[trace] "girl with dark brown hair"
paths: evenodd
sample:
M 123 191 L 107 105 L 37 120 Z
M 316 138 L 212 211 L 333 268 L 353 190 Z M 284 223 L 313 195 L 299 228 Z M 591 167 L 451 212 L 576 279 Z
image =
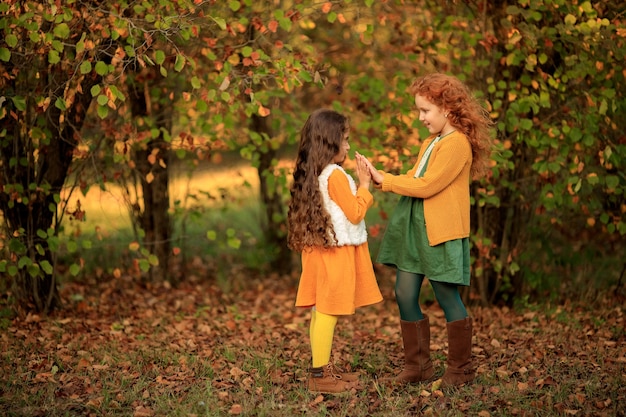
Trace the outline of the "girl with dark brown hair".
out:
M 373 204 L 373 197 L 369 190 L 371 179 L 366 163 L 362 161 L 357 162 L 358 187 L 342 167 L 350 148 L 349 139 L 350 127 L 348 118 L 332 110 L 321 109 L 311 113 L 302 130 L 291 190 L 291 199 L 288 212 L 288 243 L 290 248 L 301 253 L 302 269 L 295 305 L 311 309 L 310 336 L 312 363 L 308 380 L 308 389 L 313 392 L 336 393 L 348 391 L 354 387 L 358 380 L 358 373 L 343 372 L 330 361 L 335 326 L 339 316 L 355 314 L 355 308 L 383 301 L 374 273 L 367 241 L 367 233 L 364 220 L 367 209 Z

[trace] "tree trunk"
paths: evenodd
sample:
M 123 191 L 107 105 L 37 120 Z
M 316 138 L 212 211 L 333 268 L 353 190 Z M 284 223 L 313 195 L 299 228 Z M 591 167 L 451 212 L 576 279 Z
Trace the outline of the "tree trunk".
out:
M 54 106 L 50 106 L 45 114 L 15 111 L 17 119 L 7 118 L 1 119 L 0 130 L 6 129 L 8 141 L 0 141 L 1 147 L 0 206 L 7 232 L 13 245 L 9 244 L 10 253 L 19 267 L 11 282 L 12 290 L 19 308 L 47 314 L 61 305 L 56 280 L 55 256 L 49 244 L 51 239 L 57 239 L 59 223 L 56 198 L 60 195 L 69 171 L 79 132 L 83 124 L 92 96 L 88 94 L 77 94 L 73 105 L 64 112 Z M 39 79 L 13 80 L 12 90 L 17 92 L 35 88 L 32 83 L 41 83 L 49 89 L 46 78 L 47 72 L 42 70 Z M 48 135 L 45 140 L 31 138 L 32 126 L 43 126 Z M 85 78 L 80 87 L 87 92 L 100 78 Z M 50 92 L 51 96 L 61 95 L 65 84 L 60 83 L 56 91 Z M 51 271 L 46 272 L 43 267 L 44 263 L 52 266 Z M 29 101 L 26 109 L 37 106 Z M 15 192 L 6 192 L 10 188 Z
M 169 144 L 164 137 L 164 132 L 171 132 L 173 110 L 167 105 L 162 105 L 151 99 L 147 91 L 148 86 L 138 80 L 128 83 L 130 92 L 132 119 L 150 118 L 149 126 L 159 130 L 159 135 L 143 144 L 135 152 L 136 171 L 141 187 L 137 197 L 143 199 L 143 206 L 139 204 L 134 206 L 139 208 L 131 215 L 137 222 L 144 233 L 143 239 L 144 247 L 158 258 L 158 264 L 151 267 L 148 273 L 151 281 L 159 281 L 172 279 L 169 273 L 169 260 L 171 248 L 172 223 L 169 213 L 170 202 L 169 193 L 169 173 L 170 153 Z
M 149 142 L 147 149 L 136 151 L 137 167 L 140 177 L 144 207 L 138 218 L 140 226 L 144 232 L 143 242 L 146 248 L 157 257 L 159 264 L 152 267 L 149 272 L 151 280 L 157 281 L 170 279 L 169 270 L 169 259 L 171 247 L 170 241 L 172 228 L 169 213 L 169 151 L 165 141 L 160 137 Z M 159 163 L 151 164 L 148 159 L 154 149 L 159 149 L 159 155 L 165 166 L 161 166 Z M 154 176 L 148 180 L 150 174 Z
M 265 240 L 268 247 L 273 255 L 269 263 L 272 270 L 281 274 L 289 273 L 292 267 L 291 252 L 287 245 L 284 219 L 286 215 L 281 192 L 276 187 L 280 187 L 280 182 L 276 181 L 270 182 L 277 185 L 272 189 L 268 180 L 268 175 L 273 175 L 272 168 L 272 162 L 276 156 L 276 151 L 268 147 L 267 152 L 259 151 L 259 166 L 257 170 L 260 182 L 260 192 L 261 200 L 265 210 L 265 218 L 262 224 Z M 253 115 L 251 119 L 251 130 L 258 133 L 263 136 L 272 137 L 273 133 L 267 117 L 261 117 L 257 115 Z

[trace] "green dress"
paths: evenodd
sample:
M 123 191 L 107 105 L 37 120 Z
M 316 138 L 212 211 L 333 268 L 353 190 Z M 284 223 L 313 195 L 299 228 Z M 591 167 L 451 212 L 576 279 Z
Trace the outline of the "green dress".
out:
M 383 239 L 377 259 L 378 263 L 394 267 L 402 271 L 425 275 L 429 280 L 450 283 L 467 286 L 470 284 L 470 265 L 469 238 L 455 239 L 431 247 L 427 239 L 423 199 L 405 196 L 401 197 L 392 214 Z M 419 177 L 424 175 L 428 161 L 420 173 Z

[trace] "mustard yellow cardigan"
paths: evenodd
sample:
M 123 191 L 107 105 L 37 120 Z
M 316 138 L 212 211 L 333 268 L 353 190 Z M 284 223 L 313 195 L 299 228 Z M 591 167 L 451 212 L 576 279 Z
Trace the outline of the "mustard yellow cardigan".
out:
M 400 195 L 424 199 L 424 213 L 429 244 L 433 246 L 451 240 L 468 237 L 470 232 L 470 194 L 469 190 L 472 155 L 471 145 L 465 135 L 459 132 L 453 132 L 439 141 L 433 148 L 424 176 L 420 178 L 414 178 L 418 163 L 430 143 L 434 140 L 435 136 L 429 137 L 422 145 L 415 166 L 404 175 L 394 175 L 382 172 L 385 176 L 382 183 L 375 186 L 385 192 L 392 192 Z

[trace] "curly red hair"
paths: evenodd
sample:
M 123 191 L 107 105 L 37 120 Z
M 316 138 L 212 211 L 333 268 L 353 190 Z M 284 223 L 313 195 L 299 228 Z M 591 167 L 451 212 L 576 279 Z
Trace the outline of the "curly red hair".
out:
M 486 109 L 477 100 L 466 85 L 456 77 L 439 73 L 434 73 L 417 78 L 408 88 L 410 94 L 424 97 L 431 102 L 448 113 L 448 120 L 456 129 L 466 135 L 471 145 L 473 158 L 471 169 L 472 178 L 478 178 L 485 173 L 489 166 L 492 142 L 491 131 L 493 124 Z

